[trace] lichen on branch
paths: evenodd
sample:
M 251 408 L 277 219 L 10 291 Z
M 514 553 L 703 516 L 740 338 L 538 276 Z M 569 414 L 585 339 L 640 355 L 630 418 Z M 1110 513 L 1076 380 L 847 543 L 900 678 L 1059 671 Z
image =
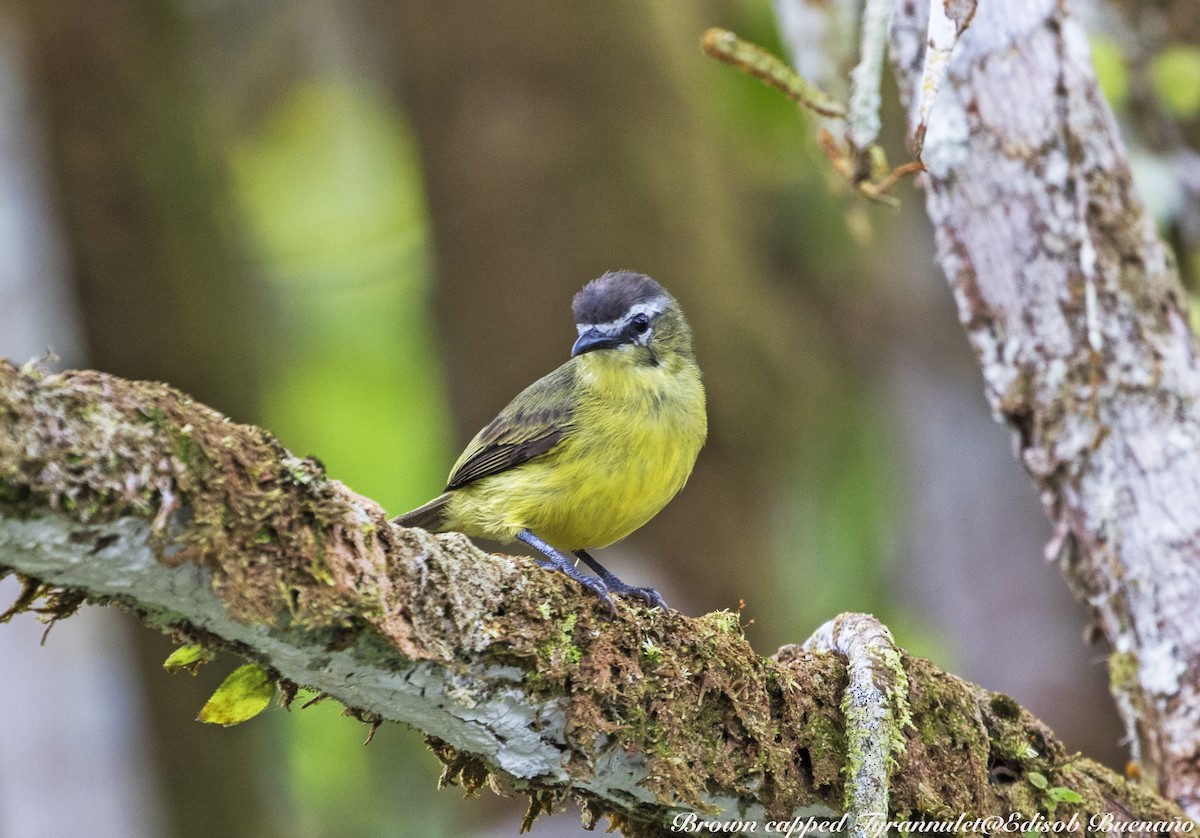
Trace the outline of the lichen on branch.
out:
M 124 604 L 153 626 L 238 654 L 275 672 L 290 695 L 298 683 L 335 698 L 362 720 L 403 722 L 424 731 L 447 766 L 443 781 L 479 786 L 491 774 L 530 796 L 532 816 L 572 796 L 583 802 L 588 820 L 607 813 L 627 834 L 658 834 L 680 813 L 755 820 L 842 812 L 848 735 L 841 710 L 847 664 L 837 652 L 795 651 L 764 659 L 747 645 L 736 614 L 666 615 L 625 600 L 614 620 L 569 579 L 543 571 L 529 558 L 482 553 L 463 536 L 394 528 L 381 507 L 326 476 L 317 460 L 296 458 L 262 429 L 237 424 L 169 387 L 89 371 L 49 374 L 0 361 L 0 575 L 14 571 L 30 585 L 22 608 L 34 607 L 38 595 Z M 912 723 L 899 746 L 890 802 L 893 817 L 939 819 L 958 812 L 989 814 L 1046 809 L 1044 796 L 1025 779 L 1035 774 L 1075 790 L 1081 810 L 1151 818 L 1177 815 L 1171 807 L 1088 761 L 1068 754 L 1047 729 L 1012 702 L 938 671 L 925 661 L 899 655 L 908 681 Z

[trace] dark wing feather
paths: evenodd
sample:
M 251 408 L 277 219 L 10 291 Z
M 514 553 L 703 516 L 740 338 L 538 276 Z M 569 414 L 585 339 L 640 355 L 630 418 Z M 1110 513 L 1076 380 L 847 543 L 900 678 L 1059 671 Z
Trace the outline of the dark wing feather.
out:
M 533 384 L 520 394 L 490 423 L 475 436 L 453 468 L 446 489 L 456 489 L 481 478 L 507 470 L 548 452 L 571 432 L 574 409 L 575 364 L 569 362 Z

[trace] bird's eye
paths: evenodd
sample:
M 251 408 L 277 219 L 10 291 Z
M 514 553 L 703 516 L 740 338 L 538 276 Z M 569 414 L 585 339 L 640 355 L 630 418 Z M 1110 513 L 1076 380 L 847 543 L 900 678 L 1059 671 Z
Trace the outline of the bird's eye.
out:
M 649 329 L 650 323 L 649 318 L 644 314 L 639 313 L 631 319 L 630 324 L 633 331 L 638 334 L 643 334 Z

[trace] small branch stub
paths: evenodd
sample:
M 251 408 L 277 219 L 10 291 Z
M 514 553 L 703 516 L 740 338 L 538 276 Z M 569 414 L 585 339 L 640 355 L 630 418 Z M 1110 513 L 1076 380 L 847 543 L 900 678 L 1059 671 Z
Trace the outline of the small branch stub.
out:
M 726 30 L 715 28 L 705 31 L 701 43 L 705 53 L 775 88 L 803 107 L 822 117 L 840 122 L 843 126 L 843 139 L 839 141 L 829 129 L 823 127 L 818 134 L 819 147 L 828 156 L 836 171 L 849 181 L 860 194 L 872 201 L 898 207 L 898 201 L 888 194 L 901 179 L 924 169 L 918 159 L 891 169 L 882 146 L 874 141 L 878 131 L 879 77 L 886 26 L 880 27 L 884 19 L 890 17 L 890 0 L 873 0 L 867 19 L 871 24 L 870 32 L 878 38 L 870 44 L 871 56 L 865 56 L 856 73 L 856 82 L 850 110 L 770 53 Z
M 805 80 L 784 62 L 764 49 L 739 37 L 730 31 L 718 28 L 711 28 L 702 35 L 701 45 L 706 54 L 762 81 L 769 86 L 773 87 L 801 106 L 824 117 L 843 119 L 847 116 L 845 107 L 819 88 Z
M 889 777 L 906 749 L 906 731 L 912 727 L 908 696 L 908 679 L 902 663 L 902 655 L 888 629 L 870 614 L 845 613 L 823 624 L 804 644 L 804 650 L 840 654 L 846 658 L 849 681 L 842 703 L 847 739 L 847 769 L 846 808 L 852 815 L 852 831 L 856 838 L 867 838 L 871 813 L 886 812 L 889 807 Z

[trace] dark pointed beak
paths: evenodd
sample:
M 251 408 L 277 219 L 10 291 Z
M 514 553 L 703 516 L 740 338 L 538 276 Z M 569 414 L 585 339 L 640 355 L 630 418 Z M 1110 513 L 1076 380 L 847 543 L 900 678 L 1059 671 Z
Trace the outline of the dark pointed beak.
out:
M 621 340 L 610 335 L 603 334 L 595 330 L 589 330 L 582 333 L 575 342 L 571 351 L 571 356 L 574 357 L 589 352 L 600 349 L 617 347 Z

